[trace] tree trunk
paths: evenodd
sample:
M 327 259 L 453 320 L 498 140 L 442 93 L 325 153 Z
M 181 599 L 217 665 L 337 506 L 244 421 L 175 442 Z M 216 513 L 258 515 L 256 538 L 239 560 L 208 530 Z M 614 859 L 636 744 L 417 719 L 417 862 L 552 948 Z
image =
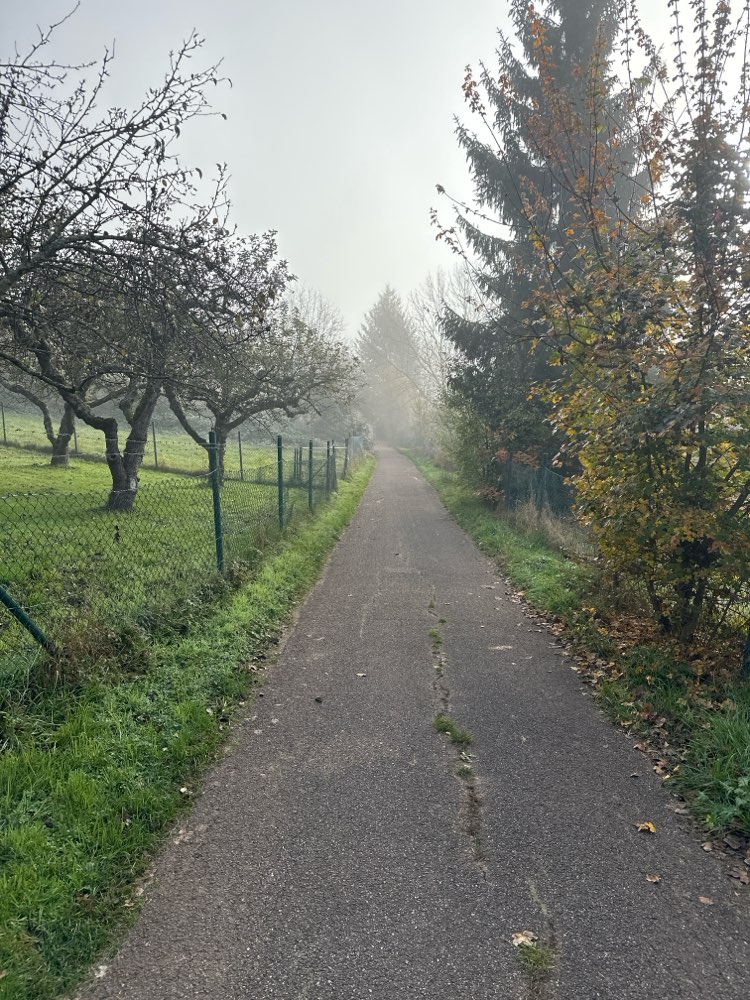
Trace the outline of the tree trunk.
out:
M 116 425 L 113 437 L 106 431 L 107 462 L 112 476 L 113 484 L 107 503 L 107 509 L 113 511 L 131 511 L 134 505 L 139 486 L 139 470 L 143 460 L 148 440 L 148 431 L 153 414 L 160 395 L 160 384 L 154 383 L 147 387 L 130 417 L 131 429 L 126 442 L 124 453 L 120 454 Z
M 75 416 L 73 409 L 70 404 L 66 403 L 58 431 L 52 442 L 52 452 L 51 465 L 67 467 L 69 464 L 69 447 L 74 428 Z

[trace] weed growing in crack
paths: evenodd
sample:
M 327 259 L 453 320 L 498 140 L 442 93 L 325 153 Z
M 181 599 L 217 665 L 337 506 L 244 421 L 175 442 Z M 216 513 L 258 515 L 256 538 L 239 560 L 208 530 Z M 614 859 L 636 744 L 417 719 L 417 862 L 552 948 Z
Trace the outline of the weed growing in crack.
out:
M 473 738 L 469 731 L 459 726 L 445 713 L 439 713 L 433 723 L 435 729 L 440 733 L 444 733 L 448 735 L 453 743 L 459 746 L 467 746 L 471 745 Z
M 555 953 L 552 949 L 539 942 L 521 943 L 515 951 L 519 961 L 527 974 L 532 980 L 536 981 L 546 978 L 554 968 L 556 963 Z

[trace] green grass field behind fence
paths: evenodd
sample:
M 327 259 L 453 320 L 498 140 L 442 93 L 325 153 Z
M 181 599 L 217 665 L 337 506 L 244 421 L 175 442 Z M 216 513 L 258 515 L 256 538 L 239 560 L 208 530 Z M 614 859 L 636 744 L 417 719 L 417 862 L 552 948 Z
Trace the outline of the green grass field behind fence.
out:
M 0 525 L 0 583 L 54 644 L 74 651 L 84 638 L 87 652 L 123 641 L 123 634 L 157 615 L 173 615 L 183 602 L 200 599 L 201 592 L 219 583 L 213 499 L 209 475 L 188 476 L 144 471 L 134 509 L 128 513 L 107 511 L 108 477 L 106 466 L 74 460 L 68 469 L 51 469 L 39 453 L 4 448 L 0 455 Z M 278 466 L 269 452 L 252 454 L 240 477 L 239 465 L 228 464 L 221 494 L 223 548 L 228 573 L 246 572 L 280 535 L 282 513 L 285 525 L 309 512 L 310 497 L 316 507 L 335 485 L 332 470 L 327 473 L 326 447 L 314 448 L 313 489 L 309 490 L 308 452 L 295 462 L 292 448 L 285 451 L 283 465 L 283 510 L 279 507 Z M 28 632 L 6 611 L 0 608 L 0 688 L 7 685 L 41 653 Z M 337 474 L 343 474 L 343 450 L 337 450 Z

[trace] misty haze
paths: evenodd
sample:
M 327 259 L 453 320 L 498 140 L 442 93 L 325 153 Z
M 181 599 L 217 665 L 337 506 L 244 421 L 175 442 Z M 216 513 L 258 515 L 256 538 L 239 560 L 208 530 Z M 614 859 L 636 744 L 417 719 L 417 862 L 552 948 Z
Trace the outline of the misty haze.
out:
M 0 980 L 0 998 L 96 1000 L 450 998 L 746 1000 L 750 858 L 750 4 L 743 0 L 538 0 L 260 4 L 35 0 L 0 12 Z

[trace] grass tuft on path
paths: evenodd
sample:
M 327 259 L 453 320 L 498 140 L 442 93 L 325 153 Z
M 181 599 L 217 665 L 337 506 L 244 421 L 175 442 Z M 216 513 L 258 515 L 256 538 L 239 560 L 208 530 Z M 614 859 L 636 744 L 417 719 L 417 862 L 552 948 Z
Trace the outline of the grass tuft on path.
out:
M 171 825 L 199 787 L 200 776 L 229 732 L 233 710 L 249 696 L 260 674 L 253 660 L 264 656 L 290 618 L 294 606 L 315 581 L 329 553 L 358 504 L 374 466 L 370 461 L 348 482 L 341 482 L 338 495 L 312 520 L 299 521 L 241 590 L 223 592 L 215 606 L 202 605 L 173 634 L 151 634 L 146 669 L 136 677 L 127 672 L 39 689 L 7 702 L 0 746 L 0 997 L 10 1000 L 50 1000 L 71 987 L 138 910 L 133 888 Z

